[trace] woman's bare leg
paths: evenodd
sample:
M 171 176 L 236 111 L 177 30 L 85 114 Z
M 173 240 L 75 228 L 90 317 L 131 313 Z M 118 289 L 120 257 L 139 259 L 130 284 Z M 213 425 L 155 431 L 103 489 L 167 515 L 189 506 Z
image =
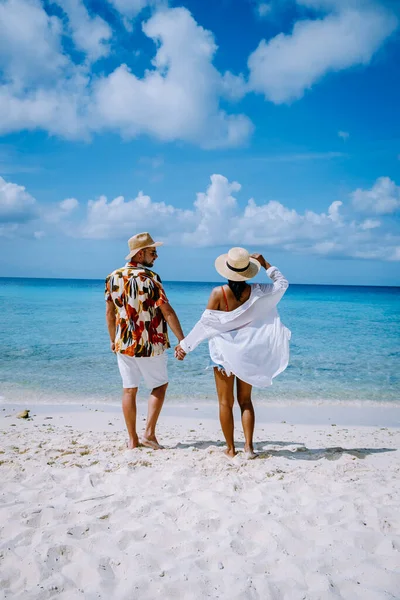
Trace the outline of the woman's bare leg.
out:
M 234 435 L 234 426 L 233 411 L 234 397 L 233 392 L 235 375 L 228 376 L 222 373 L 215 366 L 214 373 L 219 404 L 219 414 L 221 426 L 226 441 L 227 447 L 226 454 L 231 457 L 235 456 Z
M 247 452 L 253 452 L 253 437 L 255 421 L 255 417 L 253 405 L 251 399 L 252 386 L 237 378 L 237 397 L 241 412 L 242 424 L 245 440 L 244 450 Z

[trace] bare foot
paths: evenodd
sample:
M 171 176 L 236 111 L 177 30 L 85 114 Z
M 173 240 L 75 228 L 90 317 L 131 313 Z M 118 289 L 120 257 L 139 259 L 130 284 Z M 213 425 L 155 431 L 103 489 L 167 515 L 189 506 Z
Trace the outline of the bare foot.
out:
M 258 454 L 257 455 L 254 451 L 253 445 L 252 444 L 250 445 L 245 444 L 244 447 L 243 457 L 247 460 L 252 460 L 256 458 L 257 458 Z
M 225 455 L 230 458 L 234 458 L 235 457 L 237 453 L 236 453 L 235 449 L 231 448 L 230 450 L 229 448 L 224 451 L 224 453 Z
M 245 444 L 244 447 L 244 452 L 250 453 L 254 453 L 254 449 L 253 444 L 249 445 Z
M 155 436 L 153 436 L 149 438 L 142 436 L 140 441 L 143 446 L 154 449 L 155 450 L 164 449 L 164 447 L 158 443 L 158 442 Z
M 127 448 L 130 449 L 134 449 L 139 447 L 140 446 L 138 437 L 136 435 L 136 438 L 129 438 L 129 439 L 127 443 Z

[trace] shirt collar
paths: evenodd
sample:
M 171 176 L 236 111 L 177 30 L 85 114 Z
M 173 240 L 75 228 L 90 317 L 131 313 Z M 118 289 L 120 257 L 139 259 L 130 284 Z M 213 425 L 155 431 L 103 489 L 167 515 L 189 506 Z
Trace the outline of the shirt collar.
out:
M 143 264 L 133 261 L 128 261 L 125 266 L 128 267 L 141 268 L 145 268 Z

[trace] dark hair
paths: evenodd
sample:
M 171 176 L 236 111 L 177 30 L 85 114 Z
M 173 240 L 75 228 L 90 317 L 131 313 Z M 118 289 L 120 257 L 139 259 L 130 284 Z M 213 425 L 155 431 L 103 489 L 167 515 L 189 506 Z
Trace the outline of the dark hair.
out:
M 244 281 L 234 281 L 228 280 L 228 285 L 237 300 L 240 301 L 242 295 L 248 284 Z

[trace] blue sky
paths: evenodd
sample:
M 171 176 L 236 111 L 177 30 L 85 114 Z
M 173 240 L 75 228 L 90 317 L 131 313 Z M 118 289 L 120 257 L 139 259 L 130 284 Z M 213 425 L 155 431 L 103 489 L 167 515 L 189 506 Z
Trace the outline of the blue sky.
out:
M 373 0 L 220 0 L 160 1 L 156 0 L 60 1 L 0 0 L 0 276 L 101 278 L 123 263 L 129 236 L 144 230 L 165 242 L 156 267 L 164 280 L 218 280 L 213 268 L 214 257 L 238 244 L 262 253 L 295 283 L 400 285 L 400 130 L 399 107 L 400 10 L 398 2 Z

